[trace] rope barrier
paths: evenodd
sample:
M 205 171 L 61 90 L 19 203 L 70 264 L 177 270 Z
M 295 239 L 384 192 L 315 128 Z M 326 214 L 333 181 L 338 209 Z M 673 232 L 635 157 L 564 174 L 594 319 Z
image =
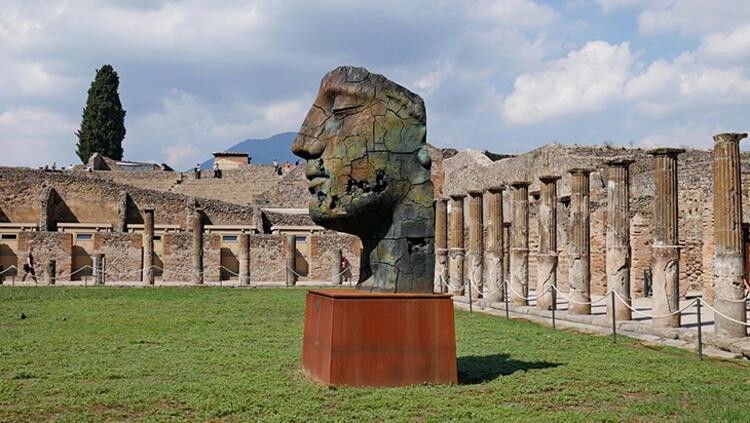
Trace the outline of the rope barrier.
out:
M 750 296 L 750 291 L 748 291 L 744 297 L 745 298 L 739 299 L 721 299 L 721 301 L 724 301 L 732 303 L 739 303 L 746 302 Z
M 661 315 L 649 315 L 644 313 L 640 311 L 628 304 L 625 300 L 620 294 L 615 291 L 609 291 L 608 294 L 613 292 L 616 297 L 620 299 L 620 302 L 628 308 L 635 313 L 645 317 L 652 318 L 652 319 L 657 318 L 662 318 L 672 316 L 676 314 L 681 313 L 691 307 L 695 304 L 697 300 L 695 299 L 690 302 L 682 308 L 673 312 L 667 314 Z
M 514 290 L 511 284 L 509 283 L 507 283 L 507 288 L 513 293 L 519 297 L 527 301 L 534 301 L 538 299 L 539 295 L 538 295 L 534 297 L 526 297 Z
M 719 315 L 728 320 L 746 327 L 750 326 L 750 323 L 740 321 L 726 315 L 720 312 L 713 307 L 711 305 L 704 301 L 702 301 L 703 304 L 710 309 L 715 313 L 714 320 L 716 315 Z
M 606 300 L 608 295 L 610 295 L 610 292 L 605 293 L 605 295 L 601 298 L 597 300 L 593 301 L 585 302 L 580 302 L 573 300 L 561 292 L 556 286 L 552 285 L 551 284 L 552 289 L 554 289 L 557 293 L 558 294 L 570 302 L 574 304 L 583 305 L 591 305 L 596 304 L 605 300 Z
M 17 270 L 15 271 L 21 270 L 15 266 L 11 266 L 1 271 L 0 272 L 0 276 L 1 276 L 7 272 L 11 271 L 12 270 Z

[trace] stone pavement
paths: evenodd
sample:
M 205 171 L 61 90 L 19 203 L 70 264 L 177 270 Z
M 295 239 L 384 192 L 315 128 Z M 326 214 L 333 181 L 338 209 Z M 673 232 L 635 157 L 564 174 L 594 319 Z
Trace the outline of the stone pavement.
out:
M 654 328 L 651 319 L 634 312 L 632 320 L 617 322 L 617 333 L 646 341 L 687 349 L 697 350 L 698 335 L 697 308 L 693 305 L 682 313 L 681 328 Z M 557 327 L 574 329 L 592 333 L 612 333 L 612 320 L 606 316 L 607 303 L 611 301 L 600 295 L 592 295 L 591 301 L 596 303 L 592 305 L 591 315 L 577 315 L 568 313 L 568 301 L 558 295 L 555 317 Z M 701 323 L 704 354 L 722 357 L 743 357 L 750 358 L 750 338 L 717 338 L 714 334 L 714 312 L 702 304 L 701 311 Z M 533 289 L 529 293 L 530 302 L 528 306 L 509 305 L 510 318 L 520 318 L 552 326 L 552 312 L 536 309 L 535 293 Z M 473 302 L 472 307 L 474 311 L 486 312 L 495 315 L 504 315 L 506 305 L 502 302 L 487 304 L 481 300 Z M 652 298 L 635 298 L 633 307 L 643 314 L 650 315 Z M 468 297 L 458 296 L 453 299 L 457 308 L 468 309 Z M 695 299 L 680 300 L 681 309 Z

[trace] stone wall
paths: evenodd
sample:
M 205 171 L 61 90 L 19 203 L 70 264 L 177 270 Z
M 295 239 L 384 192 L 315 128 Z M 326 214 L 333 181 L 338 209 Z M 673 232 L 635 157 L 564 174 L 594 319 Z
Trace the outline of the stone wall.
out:
M 359 272 L 361 249 L 359 239 L 350 235 L 332 233 L 310 236 L 312 261 L 309 271 L 309 276 L 304 279 L 322 281 L 331 281 L 334 253 L 336 249 L 342 249 L 342 255 L 348 259 L 352 269 L 352 276 L 351 281 L 353 285 L 357 283 L 359 276 Z
M 30 245 L 33 249 L 33 254 L 35 262 L 35 268 L 39 282 L 43 282 L 46 267 L 49 260 L 56 260 L 56 277 L 67 281 L 72 270 L 73 242 L 73 236 L 69 233 L 47 232 L 20 232 L 18 235 L 18 260 L 19 278 L 22 273 L 23 266 L 26 261 L 26 252 Z
M 184 232 L 186 233 L 168 233 L 162 234 L 162 250 L 161 259 L 163 266 L 163 272 L 162 279 L 167 281 L 190 282 L 192 277 L 192 233 Z
M 142 189 L 120 184 L 83 174 L 68 175 L 60 172 L 52 173 L 36 170 L 17 168 L 0 168 L 0 212 L 8 222 L 41 222 L 41 210 L 43 199 L 50 188 L 54 188 L 61 200 L 54 205 L 54 222 L 63 222 L 110 223 L 114 227 L 118 226 L 122 193 L 127 191 L 136 209 L 127 212 L 131 223 L 142 223 L 139 210 L 148 205 L 156 207 L 155 224 L 178 224 L 183 229 L 187 229 L 189 212 L 195 204 L 193 198 L 173 193 Z M 204 209 L 207 224 L 253 224 L 253 209 L 225 202 L 207 199 L 198 199 L 197 204 Z
M 266 282 L 273 281 L 273 282 L 285 280 L 285 271 L 286 267 L 285 256 L 285 251 L 286 235 L 250 235 L 250 277 L 251 283 Z
M 94 234 L 94 250 L 91 254 L 104 254 L 105 258 L 107 282 L 141 280 L 140 274 L 143 267 L 143 240 L 141 234 L 125 233 L 107 233 L 102 232 Z

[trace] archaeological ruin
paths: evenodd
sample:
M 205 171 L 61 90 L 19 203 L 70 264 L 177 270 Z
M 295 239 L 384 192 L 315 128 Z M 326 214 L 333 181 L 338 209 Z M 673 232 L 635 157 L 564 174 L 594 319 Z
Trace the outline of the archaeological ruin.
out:
M 575 301 L 568 305 L 569 314 L 588 315 L 592 298 L 615 291 L 623 304 L 632 305 L 639 298 L 651 296 L 654 327 L 680 328 L 679 301 L 699 296 L 731 319 L 716 317 L 716 334 L 728 337 L 745 337 L 744 295 L 750 248 L 750 218 L 747 204 L 750 178 L 750 154 L 738 151 L 743 134 L 718 134 L 713 149 L 651 149 L 551 144 L 517 156 L 429 147 L 430 175 L 434 191 L 434 290 L 452 293 L 458 298 L 471 294 L 473 300 L 500 304 L 506 297 L 512 306 L 527 306 L 532 293 L 536 296 L 533 306 L 545 311 L 555 307 L 555 289 Z M 320 226 L 312 220 L 307 210 L 309 194 L 303 165 L 277 174 L 272 166 L 230 156 L 235 166 L 226 166 L 220 179 L 208 171 L 177 172 L 164 165 L 113 161 L 97 155 L 90 162 L 91 171 L 80 165 L 70 172 L 48 172 L 23 168 L 0 168 L 0 263 L 4 285 L 58 284 L 163 285 L 177 284 L 234 285 L 341 283 L 341 254 L 352 264 L 352 283 L 358 282 L 362 244 L 357 237 Z M 30 247 L 35 257 L 36 280 L 24 276 L 23 267 Z M 635 318 L 627 307 L 616 308 L 618 321 Z

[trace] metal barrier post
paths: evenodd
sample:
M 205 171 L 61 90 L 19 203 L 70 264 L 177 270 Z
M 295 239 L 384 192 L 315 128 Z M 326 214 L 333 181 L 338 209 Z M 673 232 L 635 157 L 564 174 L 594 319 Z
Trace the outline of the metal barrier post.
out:
M 505 314 L 506 319 L 509 319 L 509 300 L 508 296 L 509 296 L 508 288 L 508 284 L 507 280 L 503 283 L 505 284 L 504 291 Z
M 469 311 L 472 312 L 473 312 L 472 303 L 472 281 L 473 280 L 469 279 L 468 287 Z
M 698 354 L 699 360 L 703 360 L 702 345 L 702 329 L 701 308 L 701 304 L 702 298 L 698 296 L 697 301 L 697 312 L 698 334 Z
M 612 314 L 612 325 L 613 341 L 615 344 L 617 340 L 616 327 L 616 321 L 615 314 L 616 316 L 615 307 L 615 302 L 616 304 L 615 296 L 615 292 L 611 291 Z
M 556 319 L 555 315 L 556 305 L 556 292 L 553 286 L 550 286 L 550 288 L 552 299 L 552 306 L 551 310 L 552 318 L 552 325 L 553 329 L 556 329 Z

